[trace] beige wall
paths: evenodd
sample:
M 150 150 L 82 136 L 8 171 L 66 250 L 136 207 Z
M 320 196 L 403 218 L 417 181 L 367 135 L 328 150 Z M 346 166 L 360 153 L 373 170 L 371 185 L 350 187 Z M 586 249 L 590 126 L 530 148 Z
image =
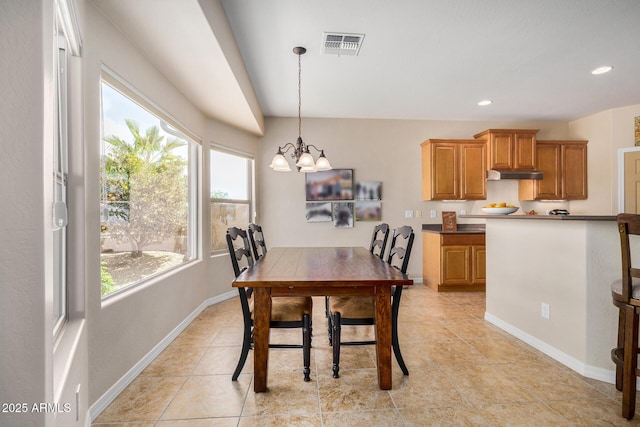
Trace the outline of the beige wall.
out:
M 3 153 L 0 157 L 0 193 L 2 197 L 2 243 L 0 247 L 0 373 L 0 402 L 54 402 L 53 365 L 52 283 L 51 252 L 51 221 L 45 208 L 52 199 L 52 191 L 45 184 L 52 174 L 53 142 L 52 50 L 53 42 L 53 19 L 43 22 L 41 16 L 53 16 L 53 6 L 47 2 L 25 2 L 11 0 L 0 2 L 0 65 L 0 92 L 4 95 L 0 107 L 0 139 Z M 20 414 L 2 412 L 0 416 L 0 425 L 43 425 L 53 419 L 53 414 L 32 413 Z
M 616 343 L 617 312 L 611 301 L 609 283 L 620 275 L 620 257 L 619 242 L 614 221 L 520 221 L 488 220 L 487 233 L 487 319 L 586 376 L 610 382 L 615 378 L 609 353 Z M 618 178 L 617 155 L 619 149 L 634 146 L 634 117 L 640 115 L 640 104 L 601 112 L 569 123 L 570 138 L 589 140 L 588 154 L 589 199 L 584 201 L 574 201 L 569 204 L 570 212 L 597 215 L 615 215 L 618 211 Z M 551 317 L 548 321 L 539 316 L 542 302 L 550 304 Z M 518 246 L 518 250 L 512 250 L 503 241 L 514 240 L 527 243 Z
M 618 168 L 618 149 L 634 147 L 634 118 L 640 115 L 640 104 L 638 104 L 609 110 L 570 122 L 569 126 L 571 133 L 577 138 L 589 139 L 588 161 L 589 181 L 589 200 L 572 202 L 572 206 L 579 206 L 581 211 L 597 214 L 618 213 L 618 176 L 620 172 Z
M 425 202 L 421 201 L 421 142 L 429 138 L 468 138 L 488 128 L 509 128 L 540 129 L 540 138 L 570 138 L 567 122 L 517 122 L 426 121 L 349 119 L 320 119 L 302 118 L 302 137 L 305 142 L 322 148 L 334 168 L 353 168 L 355 180 L 382 180 L 382 220 L 394 227 L 406 224 L 412 226 L 417 235 L 408 270 L 410 277 L 420 279 L 422 275 L 421 224 L 441 222 L 441 210 L 464 210 L 475 214 L 486 201 L 457 203 Z M 333 245 L 351 245 L 368 246 L 373 222 L 356 222 L 354 228 L 336 228 L 330 223 L 307 223 L 305 219 L 305 175 L 294 171 L 288 173 L 274 172 L 268 166 L 279 145 L 289 142 L 294 143 L 297 137 L 297 120 L 293 118 L 267 118 L 266 123 L 266 135 L 260 139 L 260 158 L 257 165 L 259 203 L 258 220 L 265 228 L 269 245 L 308 245 L 312 246 Z M 512 181 L 488 182 L 488 199 L 498 201 L 517 201 L 517 181 Z M 405 210 L 422 211 L 422 217 L 409 219 L 405 218 Z M 429 215 L 431 210 L 437 210 L 437 219 L 431 219 Z M 479 222 L 461 219 L 460 222 Z
M 99 94 L 100 63 L 106 64 L 204 140 L 202 177 L 208 177 L 207 143 L 214 142 L 257 154 L 258 220 L 266 227 L 268 245 L 368 245 L 372 223 L 357 223 L 353 229 L 336 229 L 325 223 L 307 224 L 304 220 L 304 175 L 295 173 L 277 174 L 266 167 L 279 144 L 296 141 L 297 121 L 291 118 L 266 119 L 266 136 L 260 139 L 206 118 L 86 1 L 76 0 L 84 42 L 80 86 L 84 106 L 71 132 L 81 130 L 71 151 L 74 230 L 70 273 L 75 297 L 71 306 L 78 339 L 67 348 L 69 356 L 61 361 L 66 373 L 56 378 L 51 334 L 50 247 L 50 215 L 45 207 L 52 197 L 46 176 L 51 164 L 51 55 L 53 11 L 50 2 L 30 2 L 5 0 L 0 3 L 0 53 L 15 60 L 0 62 L 3 77 L 0 81 L 3 153 L 0 159 L 3 178 L 0 182 L 3 199 L 3 243 L 0 247 L 0 349 L 0 401 L 51 402 L 73 400 L 77 385 L 81 386 L 80 424 L 86 411 L 205 300 L 228 292 L 232 275 L 227 256 L 208 257 L 208 203 L 208 179 L 202 179 L 202 252 L 200 261 L 103 304 L 99 292 L 99 222 L 98 214 Z M 630 118 L 639 114 L 640 106 L 631 106 L 572 122 L 515 123 L 495 122 L 303 119 L 303 139 L 324 148 L 334 167 L 354 168 L 356 179 L 383 181 L 383 220 L 394 226 L 408 223 L 418 232 L 422 223 L 439 222 L 441 210 L 477 211 L 478 203 L 450 204 L 420 201 L 420 143 L 427 138 L 467 138 L 487 128 L 540 128 L 539 138 L 589 138 L 590 201 L 583 203 L 585 209 L 615 211 L 615 149 L 632 145 Z M 0 424 L 44 424 L 45 418 L 52 424 L 71 425 L 63 416 L 32 414 L 16 422 L 0 414 Z M 517 200 L 515 182 L 489 183 L 489 199 Z M 408 273 L 417 278 L 421 276 L 421 237 L 419 232 Z M 422 218 L 404 219 L 404 210 L 422 211 Z M 427 215 L 434 208 L 439 217 L 432 221 Z M 4 142 L 13 141 L 20 134 L 20 144 Z
M 252 153 L 256 150 L 256 137 L 208 119 L 166 80 L 159 70 L 155 69 L 130 42 L 124 37 L 88 2 L 84 34 L 85 40 L 85 61 L 84 87 L 86 100 L 85 111 L 85 191 L 87 202 L 87 213 L 83 224 L 87 232 L 87 249 L 84 261 L 87 274 L 87 316 L 89 327 L 89 351 L 88 366 L 91 376 L 89 403 L 93 404 L 172 331 L 209 298 L 231 291 L 230 283 L 233 276 L 227 257 L 209 257 L 209 204 L 204 202 L 208 200 L 208 145 L 212 142 L 227 145 Z M 198 204 L 203 207 L 199 218 L 203 251 L 196 262 L 104 301 L 101 300 L 99 280 L 99 233 L 89 232 L 99 229 L 98 202 L 99 187 L 98 174 L 91 172 L 99 170 L 100 122 L 99 88 L 101 64 L 105 65 L 174 117 L 193 133 L 201 137 L 203 143 L 201 195 Z
M 506 220 L 490 218 L 487 222 L 487 266 L 486 319 L 583 375 L 610 383 L 615 376 L 609 353 L 616 344 L 617 312 L 611 301 L 609 285 L 619 274 L 619 243 L 615 221 Z M 541 303 L 549 304 L 550 315 L 548 320 L 541 316 Z M 505 242 L 527 242 L 524 244 L 505 244 Z

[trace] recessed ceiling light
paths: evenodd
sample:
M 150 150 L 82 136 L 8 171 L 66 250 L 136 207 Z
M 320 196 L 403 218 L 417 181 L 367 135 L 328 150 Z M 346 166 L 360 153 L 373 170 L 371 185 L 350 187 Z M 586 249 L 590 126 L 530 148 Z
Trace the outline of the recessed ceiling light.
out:
M 594 75 L 598 75 L 606 73 L 612 70 L 614 68 L 611 66 L 604 66 L 594 69 L 591 73 Z
M 492 101 L 490 100 L 483 100 L 477 103 L 479 104 L 477 105 L 482 106 L 486 106 L 492 104 Z

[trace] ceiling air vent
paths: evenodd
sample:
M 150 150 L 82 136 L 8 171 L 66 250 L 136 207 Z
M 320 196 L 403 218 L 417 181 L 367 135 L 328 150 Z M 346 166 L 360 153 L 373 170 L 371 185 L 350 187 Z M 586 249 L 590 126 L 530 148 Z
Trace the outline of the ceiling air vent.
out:
M 323 54 L 348 55 L 354 56 L 358 55 L 362 42 L 364 38 L 364 34 L 333 33 L 323 33 Z

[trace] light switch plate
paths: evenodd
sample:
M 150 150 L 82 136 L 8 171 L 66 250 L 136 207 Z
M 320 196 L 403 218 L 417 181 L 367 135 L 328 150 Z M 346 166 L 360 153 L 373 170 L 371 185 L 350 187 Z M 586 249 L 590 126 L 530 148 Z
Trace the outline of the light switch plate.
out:
M 413 218 L 413 210 L 405 210 L 405 218 Z

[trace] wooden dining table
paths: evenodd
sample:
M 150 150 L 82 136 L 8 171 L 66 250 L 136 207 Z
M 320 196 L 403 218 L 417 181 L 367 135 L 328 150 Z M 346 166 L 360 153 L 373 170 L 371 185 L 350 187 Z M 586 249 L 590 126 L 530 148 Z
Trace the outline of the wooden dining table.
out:
M 391 350 L 392 340 L 391 315 L 391 287 L 395 285 L 404 286 L 414 284 L 411 279 L 362 247 L 277 247 L 268 250 L 267 254 L 233 281 L 233 287 L 253 287 L 254 313 L 254 392 L 267 392 L 267 383 L 271 306 L 271 298 L 281 296 L 373 296 L 375 303 L 375 327 L 378 382 L 381 390 L 388 390 L 392 388 Z

